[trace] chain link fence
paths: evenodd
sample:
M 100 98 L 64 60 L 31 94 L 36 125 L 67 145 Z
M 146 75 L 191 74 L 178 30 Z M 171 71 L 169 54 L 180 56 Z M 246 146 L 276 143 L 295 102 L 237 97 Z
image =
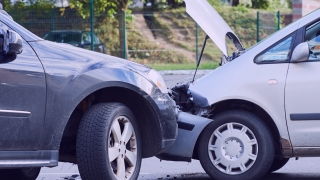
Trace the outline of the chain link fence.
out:
M 105 13 L 98 16 L 94 16 L 92 23 L 94 36 L 91 42 L 90 29 L 91 22 L 89 17 L 84 18 L 80 16 L 76 10 L 66 8 L 63 12 L 59 9 L 49 10 L 36 10 L 20 11 L 12 10 L 8 12 L 14 19 L 17 22 L 32 32 L 39 36 L 52 41 L 72 44 L 84 48 L 89 49 L 92 41 L 96 51 L 101 51 L 98 47 L 105 44 L 107 50 L 105 53 L 123 58 L 126 53 L 126 58 L 133 61 L 144 64 L 163 63 L 190 63 L 196 61 L 206 33 L 182 10 L 175 10 L 171 12 L 134 11 L 131 15 L 125 16 L 121 14 L 111 17 Z M 280 13 L 266 12 L 257 12 L 257 15 L 252 14 L 248 15 L 244 14 L 243 17 L 236 17 L 239 15 L 221 13 L 241 40 L 246 48 L 250 47 L 255 43 L 278 30 L 282 21 Z M 204 60 L 212 61 L 220 61 L 221 53 L 211 40 L 210 40 L 204 53 Z M 228 45 L 230 51 L 236 50 L 232 45 Z M 121 36 L 123 30 L 125 30 L 126 37 Z M 125 26 L 120 24 L 121 21 L 126 22 Z M 54 33 L 54 35 L 48 37 L 50 33 Z M 120 43 L 125 41 L 126 44 Z M 71 35 L 77 33 L 79 35 Z

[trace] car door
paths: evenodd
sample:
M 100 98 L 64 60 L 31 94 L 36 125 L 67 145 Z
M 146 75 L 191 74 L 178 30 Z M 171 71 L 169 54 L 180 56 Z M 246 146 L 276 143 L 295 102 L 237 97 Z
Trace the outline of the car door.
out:
M 300 29 L 301 35 L 301 42 L 308 42 L 311 52 L 311 54 L 308 61 L 297 63 L 291 63 L 289 67 L 286 83 L 285 94 L 285 102 L 286 116 L 290 138 L 293 146 L 298 147 L 313 147 L 320 146 L 320 56 L 319 52 L 320 46 L 320 21 L 317 21 Z
M 0 55 L 0 151 L 9 150 L 36 150 L 38 145 L 43 127 L 45 111 L 46 91 L 46 86 L 44 70 L 36 54 L 27 42 L 23 40 L 23 53 L 16 55 Z M 1 32 L 6 31 L 10 28 L 0 21 Z

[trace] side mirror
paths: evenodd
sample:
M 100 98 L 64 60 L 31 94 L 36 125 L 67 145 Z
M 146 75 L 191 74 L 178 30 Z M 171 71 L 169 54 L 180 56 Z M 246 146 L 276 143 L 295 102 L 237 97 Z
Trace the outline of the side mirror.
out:
M 9 54 L 19 54 L 22 52 L 23 48 L 22 41 L 23 43 L 21 36 L 17 33 L 11 30 L 6 30 L 8 31 L 2 31 L 0 35 L 0 54 L 4 55 Z
M 303 62 L 308 60 L 310 55 L 310 50 L 308 42 L 304 42 L 304 43 L 299 44 L 294 50 L 292 54 L 291 62 L 296 63 Z

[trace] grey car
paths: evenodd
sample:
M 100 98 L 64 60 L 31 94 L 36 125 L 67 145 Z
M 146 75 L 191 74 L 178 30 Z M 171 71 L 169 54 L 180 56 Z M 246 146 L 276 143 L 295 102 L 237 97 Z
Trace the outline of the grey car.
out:
M 204 169 L 212 178 L 233 180 L 244 179 L 256 180 L 271 172 L 276 171 L 281 168 L 293 157 L 320 157 L 320 94 L 320 58 L 319 54 L 320 22 L 320 9 L 316 10 L 277 32 L 248 49 L 244 49 L 238 37 L 208 2 L 207 0 L 185 0 L 187 12 L 203 29 L 207 34 L 207 39 L 211 38 L 223 54 L 220 67 L 197 80 L 181 84 L 172 89 L 172 95 L 181 110 L 178 117 L 179 130 L 178 137 L 174 145 L 157 157 L 166 160 L 176 160 L 191 161 L 191 159 L 198 159 Z M 226 36 L 233 42 L 237 50 L 230 56 L 226 44 Z
M 168 96 L 166 86 L 160 74 L 151 68 L 122 59 L 91 51 L 66 44 L 46 41 L 30 32 L 15 22 L 15 21 L 1 9 L 0 14 L 0 135 L 0 179 L 21 179 L 34 180 L 38 175 L 41 167 L 52 167 L 57 166 L 59 161 L 78 164 L 79 169 L 82 179 L 102 180 L 109 179 L 137 179 L 139 172 L 142 158 L 150 157 L 162 152 L 172 145 L 176 139 L 177 131 L 176 110 L 174 101 Z
M 63 43 L 67 43 L 75 46 L 87 49 L 91 49 L 91 43 L 93 43 L 94 51 L 99 52 L 106 54 L 107 52 L 107 48 L 105 44 L 95 35 L 97 34 L 93 34 L 93 38 L 91 38 L 91 33 L 87 31 L 73 30 L 57 30 L 49 32 L 43 37 L 43 39 L 55 42 Z

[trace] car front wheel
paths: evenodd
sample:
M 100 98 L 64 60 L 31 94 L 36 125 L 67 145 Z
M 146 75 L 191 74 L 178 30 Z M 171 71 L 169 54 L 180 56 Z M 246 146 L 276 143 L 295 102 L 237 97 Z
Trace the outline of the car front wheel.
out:
M 137 122 L 131 110 L 121 103 L 104 103 L 95 105 L 88 110 L 81 121 L 77 138 L 77 157 L 80 174 L 82 179 L 86 180 L 93 179 L 113 179 L 122 180 L 137 179 L 140 170 L 141 162 L 141 141 Z
M 233 110 L 224 112 L 216 116 L 213 121 L 204 129 L 199 139 L 198 152 L 199 159 L 205 171 L 214 179 L 227 179 L 231 180 L 238 179 L 258 179 L 262 177 L 266 174 L 274 159 L 274 146 L 272 136 L 266 124 L 258 117 L 246 111 Z

